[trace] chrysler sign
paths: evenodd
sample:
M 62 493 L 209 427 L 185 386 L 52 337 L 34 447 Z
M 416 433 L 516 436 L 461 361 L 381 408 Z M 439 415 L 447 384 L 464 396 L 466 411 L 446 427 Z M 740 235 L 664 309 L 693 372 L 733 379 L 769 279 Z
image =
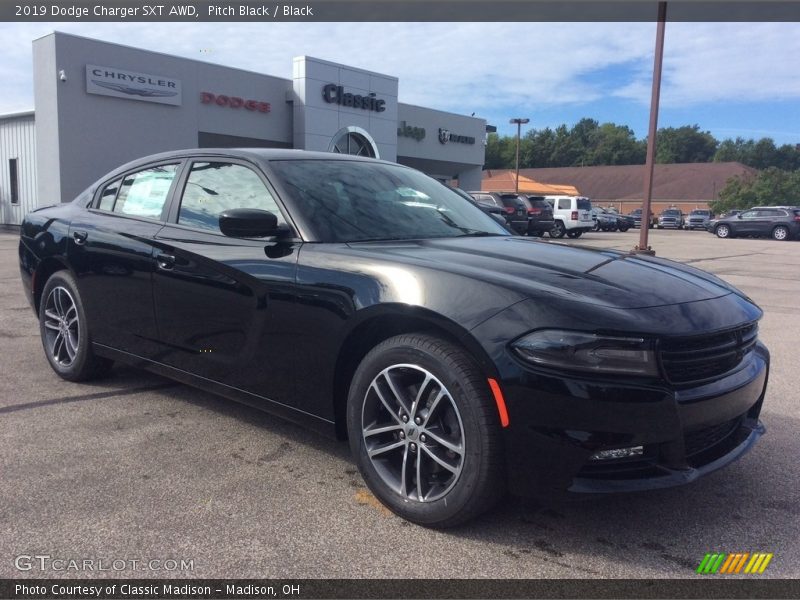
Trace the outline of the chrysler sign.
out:
M 105 95 L 120 98 L 180 106 L 182 103 L 181 84 L 180 80 L 157 75 L 136 72 L 117 68 L 92 65 L 86 65 L 86 92 L 92 94 Z

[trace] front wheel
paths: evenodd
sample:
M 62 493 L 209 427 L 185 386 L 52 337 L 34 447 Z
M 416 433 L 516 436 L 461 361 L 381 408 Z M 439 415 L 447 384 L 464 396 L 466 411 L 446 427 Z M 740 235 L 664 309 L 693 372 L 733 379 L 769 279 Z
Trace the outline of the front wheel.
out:
M 65 380 L 74 381 L 85 381 L 105 374 L 113 364 L 111 360 L 97 356 L 92 352 L 89 327 L 75 280 L 68 271 L 58 271 L 47 280 L 44 287 L 39 312 L 41 337 L 46 357 L 54 371 Z
M 627 232 L 630 227 L 630 225 L 626 224 L 621 224 L 619 227 L 620 232 Z
M 368 353 L 357 369 L 350 388 L 347 418 L 350 446 L 364 480 L 375 496 L 398 515 L 417 524 L 434 527 L 451 527 L 469 520 L 490 508 L 505 491 L 499 419 L 487 382 L 470 356 L 457 345 L 434 336 L 419 333 L 396 336 L 381 343 Z
M 772 234 L 773 239 L 780 241 L 783 241 L 789 238 L 789 231 L 787 227 L 782 225 L 779 225 L 773 229 Z

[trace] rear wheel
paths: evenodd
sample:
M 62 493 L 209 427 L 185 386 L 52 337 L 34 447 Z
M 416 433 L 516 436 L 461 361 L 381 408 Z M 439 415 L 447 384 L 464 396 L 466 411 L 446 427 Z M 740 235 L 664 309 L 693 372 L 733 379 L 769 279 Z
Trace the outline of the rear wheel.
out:
M 505 490 L 498 414 L 485 379 L 471 358 L 459 347 L 440 338 L 420 333 L 397 336 L 382 343 L 369 352 L 357 369 L 349 393 L 347 422 L 351 449 L 367 486 L 390 509 L 407 520 L 431 527 L 450 527 L 471 519 L 491 507 Z
M 113 361 L 96 355 L 92 352 L 89 327 L 75 280 L 68 271 L 58 271 L 49 278 L 43 290 L 40 311 L 40 332 L 45 354 L 53 370 L 62 378 L 71 381 L 83 381 L 102 376 L 112 367 Z
M 626 232 L 630 227 L 630 225 L 626 223 L 627 224 L 620 224 L 619 228 L 620 232 Z
M 564 225 L 561 221 L 556 221 L 553 227 L 550 231 L 550 236 L 554 238 L 563 238 L 566 232 L 566 229 Z
M 715 234 L 720 238 L 727 238 L 731 236 L 731 232 L 729 226 L 724 224 L 717 225 L 715 229 Z
M 780 225 L 773 228 L 772 235 L 773 239 L 780 241 L 783 241 L 789 238 L 789 230 L 786 226 Z

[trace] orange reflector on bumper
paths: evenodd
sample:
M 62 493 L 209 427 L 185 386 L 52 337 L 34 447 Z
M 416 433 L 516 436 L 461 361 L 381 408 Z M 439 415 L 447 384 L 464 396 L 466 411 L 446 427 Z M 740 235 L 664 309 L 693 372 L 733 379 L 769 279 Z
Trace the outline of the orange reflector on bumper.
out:
M 508 427 L 509 423 L 509 418 L 504 398 L 498 383 L 495 379 L 489 378 L 488 381 L 489 385 L 494 397 L 498 410 L 502 427 Z

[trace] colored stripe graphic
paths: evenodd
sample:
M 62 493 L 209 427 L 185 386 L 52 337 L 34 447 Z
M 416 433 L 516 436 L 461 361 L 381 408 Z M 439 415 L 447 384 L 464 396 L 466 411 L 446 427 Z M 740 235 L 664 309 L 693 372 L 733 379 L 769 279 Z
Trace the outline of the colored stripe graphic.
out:
M 750 574 L 763 574 L 774 556 L 773 553 L 746 553 L 706 553 L 699 565 L 696 571 L 699 574 L 737 574 L 741 573 Z
M 774 555 L 772 554 L 774 553 L 768 553 L 767 555 L 766 553 L 764 560 L 761 565 L 759 572 L 759 574 L 763 573 L 766 569 L 769 563 L 772 559 Z
M 737 554 L 729 554 L 727 558 L 723 564 L 721 568 L 720 573 L 728 573 L 731 566 L 738 559 L 739 555 Z
M 706 574 L 712 574 L 717 573 L 726 556 L 726 553 L 707 553 L 697 569 L 697 573 Z
M 743 553 L 734 571 L 734 573 L 738 573 L 740 572 L 749 556 L 749 553 Z
M 703 559 L 698 567 L 696 572 L 699 574 L 707 572 L 705 570 L 705 569 L 712 555 L 710 553 L 706 553 Z

